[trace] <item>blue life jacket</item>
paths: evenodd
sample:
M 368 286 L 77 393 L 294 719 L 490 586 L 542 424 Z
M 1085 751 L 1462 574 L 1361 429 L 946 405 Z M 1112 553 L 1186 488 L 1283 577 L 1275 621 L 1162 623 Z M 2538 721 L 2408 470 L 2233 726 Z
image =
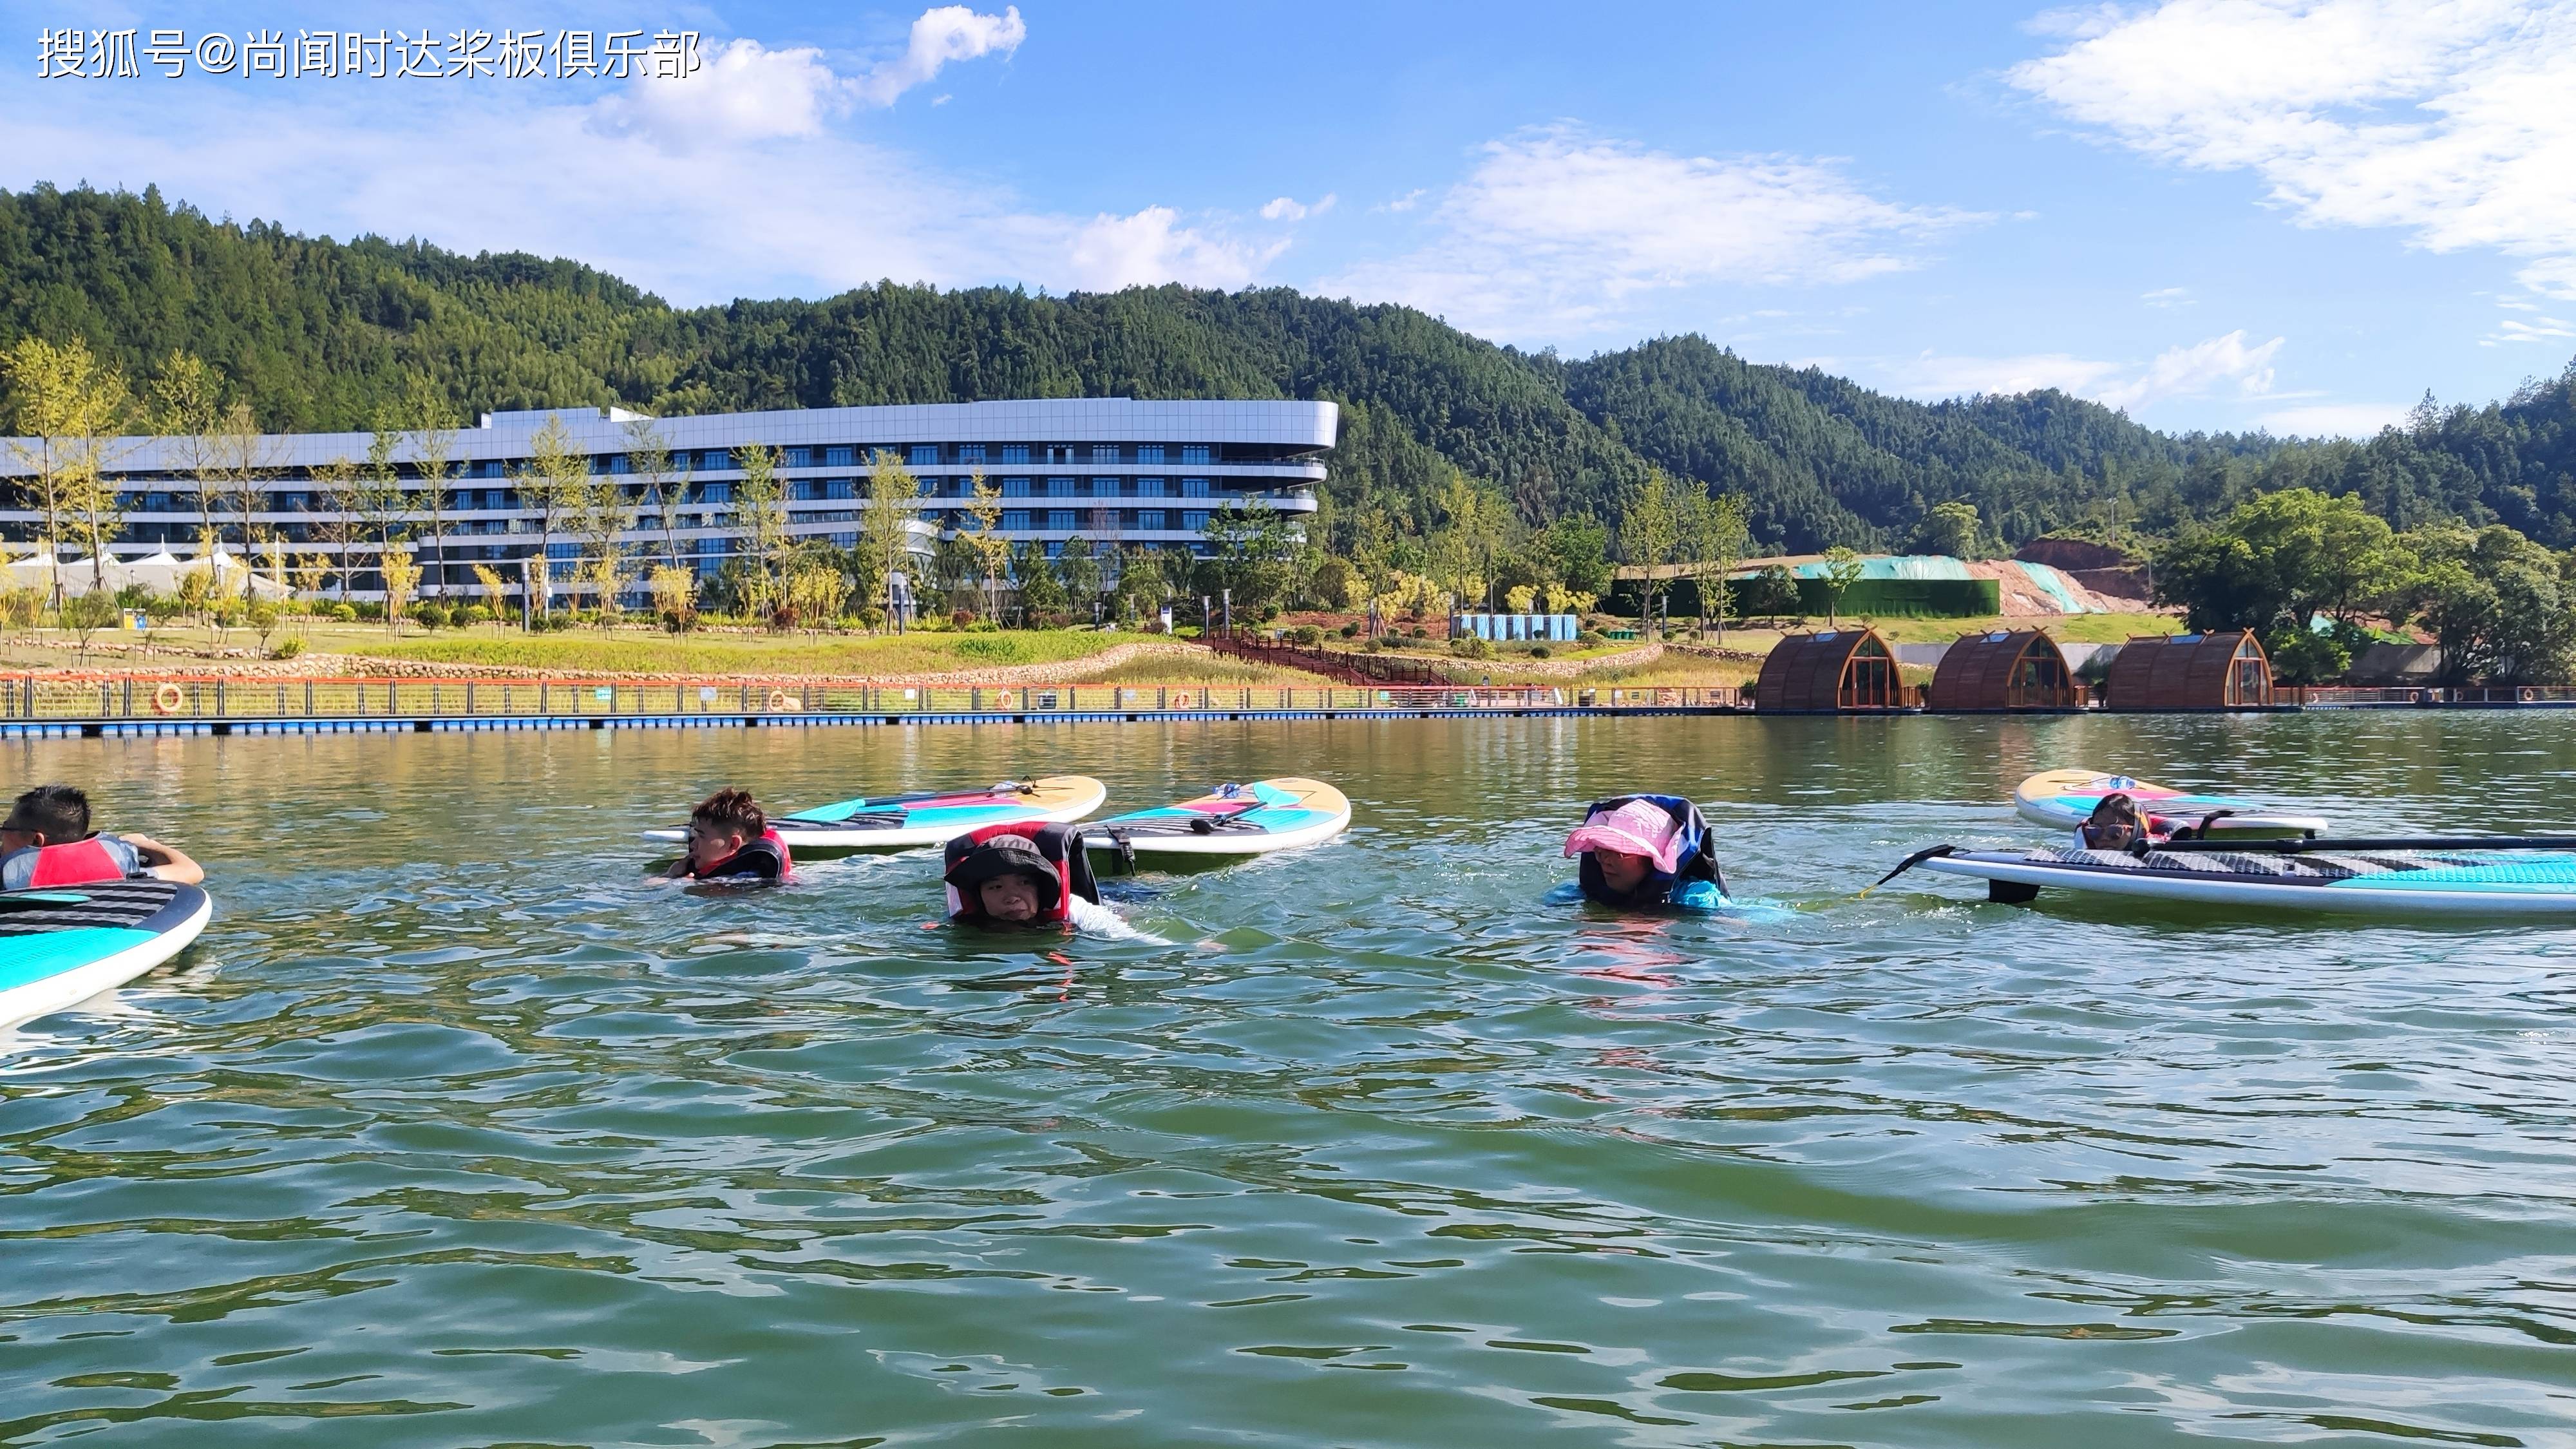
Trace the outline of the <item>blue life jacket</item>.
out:
M 1585 898 L 1612 907 L 1631 908 L 1663 905 L 1707 909 L 1723 904 L 1729 892 L 1713 854 L 1713 831 L 1690 800 L 1667 795 L 1628 795 L 1598 801 L 1585 809 L 1585 819 L 1599 812 L 1613 811 L 1633 801 L 1644 801 L 1664 811 L 1678 826 L 1680 846 L 1676 869 L 1669 874 L 1654 870 L 1637 890 L 1623 895 L 1609 890 L 1591 851 L 1585 851 L 1578 858 L 1578 884 Z

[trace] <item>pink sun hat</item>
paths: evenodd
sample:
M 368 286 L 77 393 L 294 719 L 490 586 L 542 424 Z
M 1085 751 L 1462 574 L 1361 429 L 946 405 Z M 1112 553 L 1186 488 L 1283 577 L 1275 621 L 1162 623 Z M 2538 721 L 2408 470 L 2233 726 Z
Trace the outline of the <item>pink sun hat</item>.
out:
M 1595 812 L 1567 837 L 1563 853 L 1568 858 L 1597 848 L 1650 857 L 1659 871 L 1669 874 L 1678 868 L 1681 843 L 1679 828 L 1667 812 L 1646 800 L 1633 800 L 1611 811 Z

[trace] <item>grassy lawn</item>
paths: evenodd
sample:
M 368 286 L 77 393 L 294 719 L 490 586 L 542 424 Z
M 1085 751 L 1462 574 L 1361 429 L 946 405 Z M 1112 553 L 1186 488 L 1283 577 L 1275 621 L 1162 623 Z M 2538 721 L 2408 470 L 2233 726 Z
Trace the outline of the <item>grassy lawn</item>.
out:
M 370 657 L 454 664 L 529 668 L 569 674 L 596 672 L 653 672 L 698 675 L 906 675 L 1079 660 L 1146 636 L 1082 631 L 908 634 L 900 636 L 654 634 L 637 631 L 574 630 L 547 634 L 457 631 L 392 640 L 379 629 L 317 628 L 308 648 Z

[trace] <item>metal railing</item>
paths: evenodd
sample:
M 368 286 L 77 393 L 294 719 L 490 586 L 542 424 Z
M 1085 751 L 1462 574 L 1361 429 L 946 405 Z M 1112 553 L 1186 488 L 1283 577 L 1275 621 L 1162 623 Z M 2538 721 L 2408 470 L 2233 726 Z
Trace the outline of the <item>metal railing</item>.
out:
M 970 715 L 1003 717 L 1324 713 L 1384 710 L 1505 712 L 1576 707 L 1600 710 L 1739 707 L 1733 689 L 1634 688 L 1569 690 L 1542 686 L 1114 686 L 1110 685 L 920 686 L 810 679 L 693 681 L 322 678 L 263 679 L 217 676 L 30 675 L 0 676 L 0 720 L 213 722 L 278 720 L 638 717 L 706 716 L 750 719 L 818 715 L 886 718 Z
M 2502 686 L 2424 687 L 2280 686 L 2274 691 L 2281 700 L 2311 707 L 2402 706 L 2434 707 L 2530 705 L 2576 705 L 2576 686 Z

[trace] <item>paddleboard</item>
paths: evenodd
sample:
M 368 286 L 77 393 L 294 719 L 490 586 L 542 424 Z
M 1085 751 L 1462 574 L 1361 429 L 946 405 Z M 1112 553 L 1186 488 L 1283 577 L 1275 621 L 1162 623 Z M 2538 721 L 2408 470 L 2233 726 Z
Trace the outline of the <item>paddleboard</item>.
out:
M 1105 786 L 1090 776 L 1059 776 L 972 789 L 847 800 L 770 820 L 794 857 L 807 858 L 942 845 L 951 838 L 988 825 L 1014 822 L 1065 823 L 1086 817 L 1105 801 Z M 645 831 L 646 839 L 685 843 L 686 826 Z
M 2022 781 L 2014 795 L 2018 814 L 2037 824 L 2072 831 L 2083 823 L 2106 795 L 2128 793 L 2148 816 L 2151 829 L 2161 835 L 2186 826 L 2198 831 L 2205 819 L 2220 811 L 2234 812 L 2209 821 L 2209 836 L 2276 837 L 2320 833 L 2328 828 L 2326 817 L 2275 811 L 2238 798 L 2188 793 L 2132 777 L 2081 770 L 2060 770 L 2037 773 Z
M 1921 869 L 1989 881 L 1991 899 L 2022 902 L 2044 888 L 2237 908 L 2253 912 L 2314 911 L 2395 916 L 2576 915 L 2576 851 L 2401 850 L 2304 853 L 2151 850 L 2143 856 L 2068 847 L 2009 851 L 1969 851 L 1921 860 Z
M 199 936 L 211 914 L 211 899 L 198 887 L 149 878 L 86 884 L 67 888 L 0 893 L 0 1028 L 10 1027 L 68 1008 L 127 982 L 176 955 Z
M 1116 816 L 1084 827 L 1086 848 L 1112 856 L 1122 865 L 1131 859 L 1167 866 L 1182 858 L 1247 857 L 1322 843 L 1340 833 L 1350 823 L 1351 806 L 1340 790 L 1316 780 L 1290 777 L 1223 786 L 1203 796 L 1162 807 Z

